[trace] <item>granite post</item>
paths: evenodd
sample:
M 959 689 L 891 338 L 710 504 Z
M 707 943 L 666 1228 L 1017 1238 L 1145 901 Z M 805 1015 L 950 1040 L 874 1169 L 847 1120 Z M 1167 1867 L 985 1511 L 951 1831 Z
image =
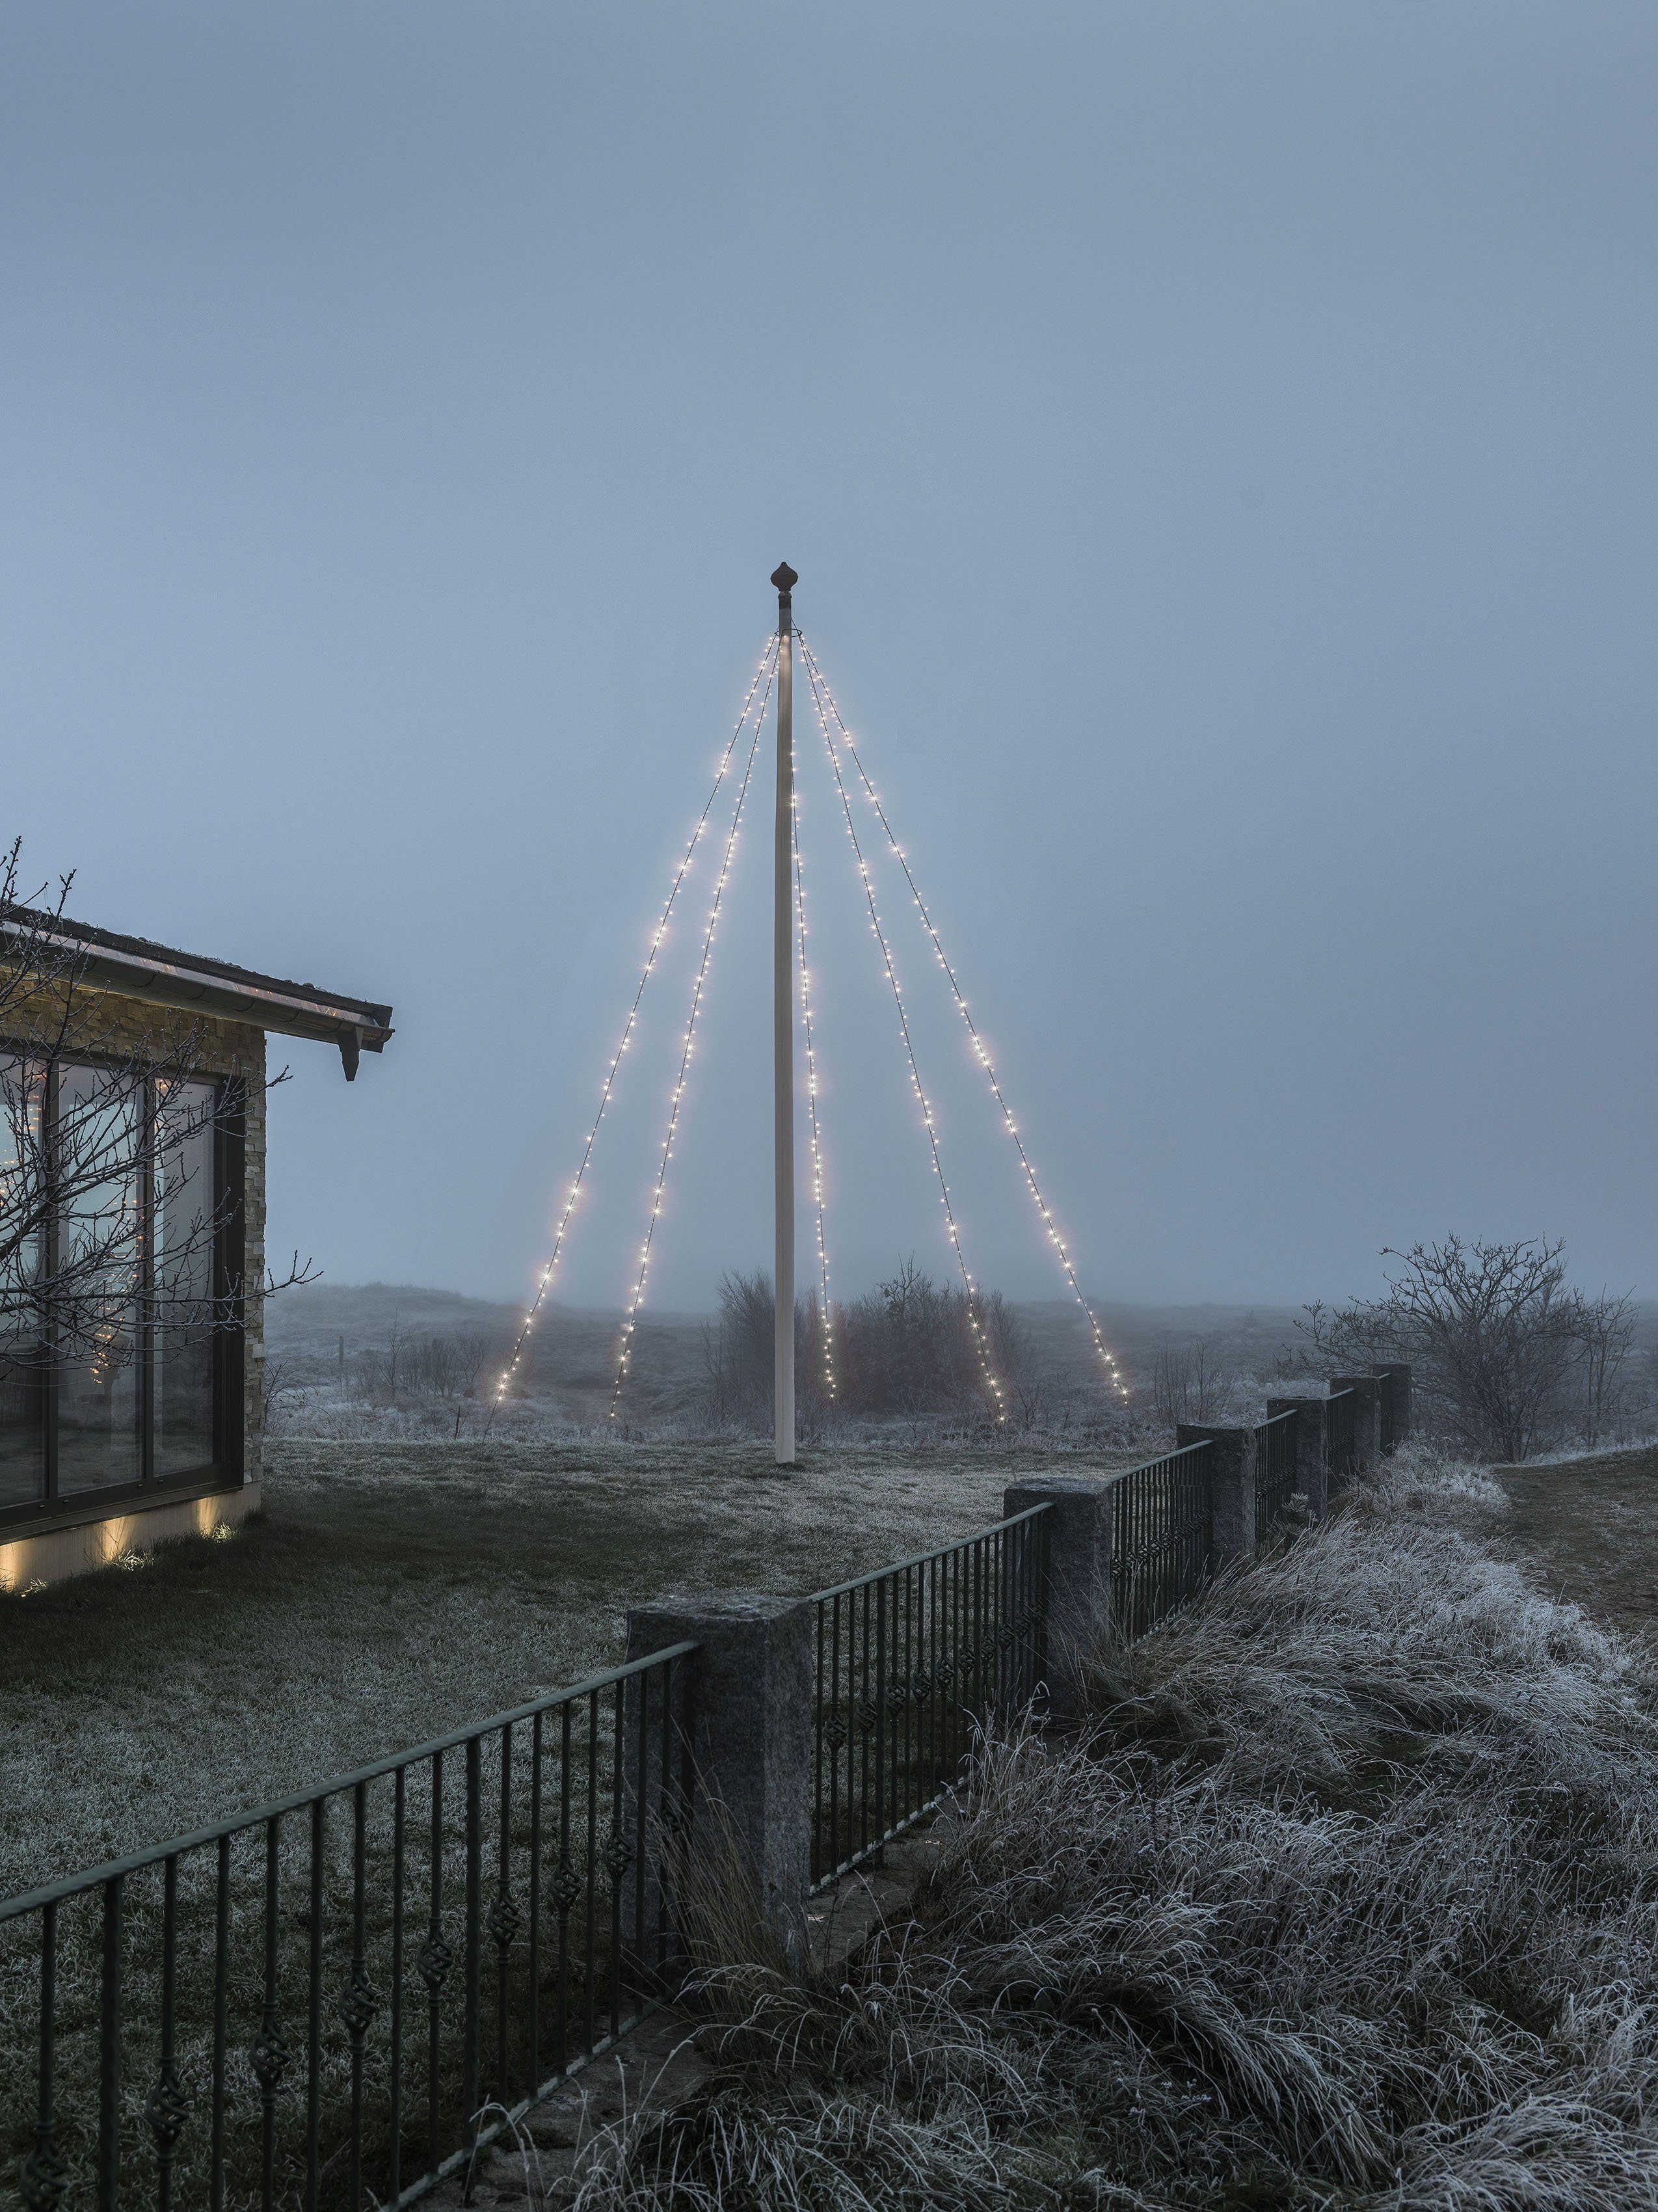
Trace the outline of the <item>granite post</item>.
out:
M 1266 1406 L 1268 1418 L 1292 1411 L 1297 1414 L 1297 1487 L 1307 1498 L 1309 1519 L 1315 1522 L 1326 1516 L 1328 1503 L 1327 1445 L 1327 1401 L 1323 1398 L 1269 1398 Z
M 1112 1486 L 1108 1480 L 1082 1476 L 1048 1475 L 1010 1486 L 1004 1492 L 1003 1515 L 1007 1519 L 1038 1506 L 1047 1506 L 1048 1584 L 1045 1635 L 1037 1665 L 1048 1688 L 1050 1712 L 1060 1721 L 1074 1719 L 1081 1711 L 1088 1660 L 1110 1632 L 1113 1528 Z
M 1381 1455 L 1381 1382 L 1375 1374 L 1329 1378 L 1330 1394 L 1351 1390 L 1354 1401 L 1353 1426 L 1355 1470 L 1376 1464 Z
M 677 1723 L 689 1760 L 688 1851 L 705 1866 L 732 1850 L 763 1919 L 793 1947 L 804 1938 L 805 1900 L 810 1882 L 813 1712 L 813 1610 L 810 1601 L 755 1594 L 669 1596 L 628 1611 L 628 1659 L 632 1660 L 686 1640 L 699 1647 L 685 1658 Z
M 1177 1443 L 1181 1448 L 1205 1442 L 1212 1445 L 1209 1459 L 1212 1515 L 1212 1559 L 1217 1570 L 1236 1557 L 1253 1558 L 1256 1546 L 1254 1468 L 1256 1437 L 1254 1429 L 1181 1423 L 1177 1427 Z

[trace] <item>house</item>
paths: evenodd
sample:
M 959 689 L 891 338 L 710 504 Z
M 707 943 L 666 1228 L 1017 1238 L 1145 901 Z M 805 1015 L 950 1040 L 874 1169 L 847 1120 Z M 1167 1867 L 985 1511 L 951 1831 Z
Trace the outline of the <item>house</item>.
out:
M 0 1589 L 25 1589 L 177 1536 L 231 1528 L 258 1507 L 261 1473 L 267 1036 L 334 1045 L 350 1082 L 362 1052 L 380 1053 L 391 1034 L 391 1008 L 13 905 L 0 909 Z

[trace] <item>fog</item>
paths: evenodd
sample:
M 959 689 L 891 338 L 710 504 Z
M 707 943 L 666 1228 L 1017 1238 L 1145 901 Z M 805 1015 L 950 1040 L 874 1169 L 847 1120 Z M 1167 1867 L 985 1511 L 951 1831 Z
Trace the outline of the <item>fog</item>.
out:
M 1418 4 L 109 4 L 27 0 L 8 10 L 0 96 L 4 298 L 0 695 L 9 737 L 4 827 L 36 878 L 74 868 L 76 917 L 394 1004 L 397 1036 L 348 1091 L 333 1053 L 295 1042 L 272 1111 L 270 1237 L 344 1281 L 384 1279 L 514 1297 L 543 1255 L 668 884 L 776 611 L 768 572 L 796 567 L 795 611 L 859 738 L 1090 1289 L 1107 1299 L 1293 1301 L 1372 1289 L 1381 1247 L 1443 1234 L 1565 1236 L 1580 1277 L 1651 1291 L 1655 1275 L 1652 658 L 1656 15 L 1641 5 Z M 835 1291 L 857 1291 L 907 1251 L 942 1274 L 950 1255 L 901 1047 L 804 691 L 797 720 Z M 649 1287 L 654 1306 L 694 1308 L 768 1251 L 768 785 L 759 771 L 721 929 Z M 906 896 L 878 883 L 971 1264 L 1014 1297 L 1052 1296 L 1054 1273 Z M 615 1304 L 639 1242 L 715 855 L 706 839 L 599 1150 L 562 1296 Z

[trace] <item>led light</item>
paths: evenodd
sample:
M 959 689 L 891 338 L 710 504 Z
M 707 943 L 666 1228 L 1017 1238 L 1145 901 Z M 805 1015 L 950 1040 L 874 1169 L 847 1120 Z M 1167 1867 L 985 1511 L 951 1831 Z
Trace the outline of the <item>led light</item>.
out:
M 920 893 L 908 860 L 898 844 L 879 798 L 861 762 L 853 738 L 803 635 L 796 632 L 839 784 L 839 757 L 826 716 L 832 716 L 842 745 L 904 876 L 916 910 L 941 968 L 948 978 L 953 999 L 1014 1146 L 1024 1182 L 1039 1215 L 1045 1224 L 1073 1297 L 1085 1316 L 1096 1351 L 1119 1398 L 1126 1402 L 1130 1395 L 1115 1357 L 1106 1344 L 1100 1325 L 1081 1287 L 1069 1249 L 1056 1230 L 1032 1165 L 1002 1091 L 992 1059 L 975 1024 L 928 910 Z M 849 807 L 847 824 L 852 828 Z
M 679 893 L 763 681 L 756 732 L 763 720 L 775 671 L 776 640 L 773 635 L 761 657 L 736 725 L 720 759 L 713 787 L 673 875 L 624 1027 L 602 1085 L 598 1110 L 587 1134 L 580 1164 L 557 1222 L 550 1257 L 541 1272 L 537 1289 L 508 1359 L 491 1397 L 484 1429 L 486 1437 L 512 1380 L 521 1364 L 525 1345 L 551 1284 L 612 1093 L 622 1057 L 632 1040 L 644 992 L 653 972 Z
M 816 1234 L 819 1279 L 821 1353 L 825 1395 L 832 1402 L 839 1395 L 834 1366 L 833 1330 L 825 1228 L 825 1193 L 813 1032 L 805 945 L 807 934 L 799 830 L 799 795 L 794 799 L 792 841 L 800 987 L 807 1078 Z
M 635 1318 L 643 1302 L 657 1219 L 659 1216 L 686 1087 L 686 1075 L 708 978 L 712 950 L 770 694 L 769 682 L 756 723 L 703 936 L 667 1123 L 648 1212 L 647 1230 L 622 1334 L 625 1344 L 618 1357 L 608 1417 L 612 1425 L 616 1419 L 630 1362 L 625 1342 L 634 1334 Z
M 906 1007 L 853 817 L 839 755 L 824 704 L 827 693 L 803 638 L 799 638 L 816 711 L 825 743 L 870 917 L 895 1003 L 911 1079 L 926 1133 L 933 1170 L 946 1218 L 946 1237 L 954 1249 L 966 1297 L 968 1318 L 981 1377 L 999 1427 L 1008 1420 L 1004 1388 L 994 1370 L 983 1320 L 981 1297 L 966 1262 L 948 1186 L 944 1176 L 932 1111 L 921 1085 Z

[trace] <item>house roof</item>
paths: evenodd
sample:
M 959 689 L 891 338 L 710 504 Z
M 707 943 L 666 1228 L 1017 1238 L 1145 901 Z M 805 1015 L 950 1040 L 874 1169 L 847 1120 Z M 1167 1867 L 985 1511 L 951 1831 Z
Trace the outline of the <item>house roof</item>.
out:
M 146 1002 L 171 1006 L 254 1025 L 268 1032 L 335 1042 L 341 1052 L 347 1079 L 354 1079 L 360 1050 L 380 1053 L 392 1032 L 392 1006 L 275 977 L 210 957 L 194 955 L 33 908 L 13 905 L 0 908 L 0 959 L 10 946 L 62 957 L 74 967 L 76 979 Z

